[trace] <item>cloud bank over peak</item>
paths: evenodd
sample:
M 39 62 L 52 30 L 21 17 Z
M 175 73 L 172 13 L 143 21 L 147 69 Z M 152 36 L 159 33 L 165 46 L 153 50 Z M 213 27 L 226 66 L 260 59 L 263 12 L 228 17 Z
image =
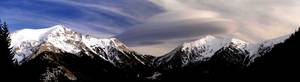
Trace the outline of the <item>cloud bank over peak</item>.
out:
M 152 17 L 143 24 L 138 25 L 128 30 L 117 36 L 118 37 L 130 45 L 134 46 L 135 45 L 146 45 L 149 43 L 162 43 L 167 40 L 176 40 L 186 38 L 186 39 L 191 38 L 199 38 L 199 36 L 211 34 L 212 35 L 217 34 L 228 33 L 233 31 L 236 29 L 235 22 L 224 18 L 219 17 L 217 13 L 212 12 L 208 11 L 196 11 L 198 12 L 191 11 L 187 11 L 185 12 L 168 12 L 159 14 Z
M 300 9 L 300 1 L 294 0 L 262 0 L 229 0 L 231 1 L 225 0 L 150 0 L 154 3 L 158 5 L 166 10 L 173 12 L 178 12 L 189 11 L 193 12 L 202 11 L 208 11 L 213 12 L 221 17 L 234 21 L 238 27 L 237 31 L 236 31 L 231 34 L 248 40 L 254 41 L 265 39 L 269 39 L 280 36 L 280 35 L 284 35 L 293 31 L 299 26 L 300 20 L 300 15 L 299 17 L 300 11 L 297 10 Z M 263 34 L 263 36 L 260 35 Z
M 188 41 L 198 39 L 206 35 L 229 36 L 236 37 L 247 41 L 254 42 L 274 38 L 288 34 L 296 30 L 297 26 L 299 26 L 300 20 L 299 12 L 300 6 L 299 7 L 300 1 L 296 0 L 238 0 L 171 0 L 149 0 L 166 11 L 155 15 L 151 17 L 143 23 L 136 25 L 117 36 L 126 43 L 142 52 L 146 53 L 150 50 L 162 49 L 166 53 L 171 50 L 170 46 L 182 44 L 184 41 Z M 141 49 L 148 45 L 146 50 L 139 49 L 139 45 Z

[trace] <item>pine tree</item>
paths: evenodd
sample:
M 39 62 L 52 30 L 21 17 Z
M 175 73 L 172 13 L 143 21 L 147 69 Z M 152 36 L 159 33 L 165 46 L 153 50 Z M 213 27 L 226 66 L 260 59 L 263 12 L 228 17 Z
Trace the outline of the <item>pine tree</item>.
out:
M 14 68 L 13 57 L 13 53 L 10 51 L 13 50 L 9 47 L 10 45 L 10 40 L 8 28 L 7 24 L 4 21 L 3 25 L 1 22 L 0 27 L 0 56 L 1 72 L 2 76 L 5 76 L 1 78 L 3 78 L 3 80 L 10 80 L 11 82 L 12 78 L 11 76 L 14 74 L 15 71 Z

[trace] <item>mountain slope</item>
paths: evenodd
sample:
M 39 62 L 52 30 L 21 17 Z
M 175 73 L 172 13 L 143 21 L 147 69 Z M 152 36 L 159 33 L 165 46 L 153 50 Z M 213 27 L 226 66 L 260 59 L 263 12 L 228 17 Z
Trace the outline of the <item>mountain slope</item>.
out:
M 153 56 L 141 55 L 130 50 L 121 42 L 115 38 L 104 39 L 100 39 L 87 35 L 82 35 L 64 26 L 60 25 L 57 25 L 52 27 L 43 29 L 25 29 L 12 34 L 12 47 L 16 52 L 15 59 L 17 59 L 23 71 L 27 74 L 26 71 L 30 71 L 39 70 L 34 73 L 35 78 L 41 81 L 54 81 L 65 76 L 64 80 L 72 81 L 73 80 L 88 80 L 93 79 L 94 80 L 98 80 L 100 76 L 104 76 L 107 74 L 114 76 L 125 76 L 128 78 L 122 77 L 118 78 L 128 79 L 133 78 L 137 79 L 148 76 L 152 74 L 151 62 L 154 57 Z M 42 79 L 37 77 L 41 76 L 49 79 Z M 98 74 L 90 73 L 92 72 L 93 71 Z M 91 77 L 90 79 L 82 77 Z M 37 67 L 33 65 L 38 64 Z M 30 78 L 29 81 L 33 81 Z
M 232 38 L 234 39 L 229 38 L 225 38 L 210 36 L 210 35 L 189 43 L 185 43 L 182 45 L 178 47 L 166 55 L 156 58 L 154 62 L 158 67 L 163 66 L 168 66 L 162 68 L 166 69 L 170 69 L 174 68 L 183 67 L 191 63 L 203 62 L 207 61 L 220 50 L 222 51 L 235 50 L 240 51 L 237 53 L 242 53 L 246 56 L 250 58 L 249 62 L 244 64 L 246 65 L 250 64 L 250 62 L 254 62 L 254 59 L 259 56 L 266 52 L 270 51 L 272 47 L 276 44 L 283 42 L 286 38 L 287 36 L 272 40 L 262 42 L 254 44 L 255 43 L 249 43 L 238 39 Z M 173 64 L 173 63 L 177 63 L 178 64 Z M 176 65 L 177 66 L 172 66 L 172 65 Z
M 256 78 L 259 79 L 272 79 L 289 81 L 293 81 L 298 80 L 298 77 L 294 74 L 298 74 L 300 73 L 299 69 L 300 69 L 298 65 L 299 65 L 299 54 L 300 42 L 299 44 L 300 38 L 300 29 L 298 29 L 298 31 L 294 33 L 282 43 L 275 45 L 274 46 L 270 51 L 265 53 L 263 56 L 256 58 L 254 63 L 250 65 L 247 71 L 249 71 L 249 75 L 256 75 Z
M 90 54 L 98 54 L 95 56 L 98 56 L 109 62 L 113 63 L 122 63 L 123 61 L 122 59 L 127 60 L 123 58 L 126 57 L 130 57 L 124 53 L 131 53 L 131 52 L 125 45 L 115 38 L 105 39 L 98 39 L 94 37 L 87 35 L 82 35 L 79 33 L 75 32 L 68 28 L 62 25 L 57 25 L 52 27 L 43 29 L 27 29 L 21 30 L 16 32 L 11 35 L 12 39 L 12 46 L 15 51 L 16 51 L 15 60 L 16 58 L 19 63 L 22 63 L 35 57 L 34 53 L 35 54 L 38 54 L 45 51 L 50 51 L 58 53 L 66 52 L 64 53 L 71 53 L 80 56 L 79 53 L 82 52 L 87 53 L 85 54 L 92 57 L 94 56 Z M 142 61 L 139 62 L 143 63 Z M 118 54 L 123 54 L 121 55 Z M 139 60 L 141 59 L 136 59 Z
M 224 46 L 220 49 L 216 51 L 213 55 L 208 58 L 204 59 L 206 61 L 201 60 L 201 62 L 195 63 L 191 63 L 187 65 L 171 69 L 167 69 L 158 67 L 157 71 L 161 73 L 161 75 L 157 77 L 162 80 L 197 80 L 201 79 L 201 81 L 221 81 L 219 80 L 226 81 L 224 80 L 233 81 L 238 81 L 247 79 L 255 81 L 258 80 L 268 80 L 272 79 L 281 80 L 296 80 L 295 74 L 299 73 L 299 68 L 295 65 L 299 65 L 298 61 L 299 56 L 297 55 L 298 51 L 297 50 L 300 46 L 298 42 L 299 30 L 295 34 L 284 36 L 278 38 L 257 43 L 254 44 L 252 43 L 245 44 L 244 42 L 239 40 L 239 43 L 233 43 L 236 41 L 232 40 L 228 44 Z M 167 56 L 169 60 L 178 61 L 182 60 L 182 58 L 174 56 Z M 171 66 L 176 67 L 174 63 L 166 62 L 163 66 Z M 185 56 L 184 51 L 179 53 L 175 53 L 172 55 L 181 55 Z M 180 48 L 174 51 L 180 51 Z M 189 62 L 193 62 L 192 60 L 188 60 Z M 201 54 L 193 54 L 196 55 L 203 55 Z
M 176 76 L 183 76 L 181 75 L 200 73 L 196 77 L 188 75 L 191 79 L 193 77 L 195 78 L 212 76 L 210 75 L 211 73 L 215 77 L 205 78 L 206 80 L 214 78 L 221 78 L 216 75 L 226 75 L 226 74 L 230 75 L 235 72 L 243 70 L 244 68 L 248 68 L 255 60 L 255 59 L 263 56 L 267 53 L 271 51 L 273 47 L 277 44 L 284 42 L 290 36 L 285 36 L 278 38 L 261 42 L 255 43 L 249 43 L 238 39 L 232 38 L 226 38 L 210 36 L 207 36 L 193 42 L 185 43 L 178 47 L 166 55 L 159 57 L 155 58 L 153 63 L 159 73 L 161 73 L 158 78 L 165 80 L 169 80 L 172 78 L 181 78 Z

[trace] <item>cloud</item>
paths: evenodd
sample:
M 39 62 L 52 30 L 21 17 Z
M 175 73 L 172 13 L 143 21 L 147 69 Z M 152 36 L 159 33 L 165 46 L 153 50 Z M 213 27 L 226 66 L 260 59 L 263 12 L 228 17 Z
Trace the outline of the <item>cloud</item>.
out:
M 218 35 L 230 33 L 236 30 L 238 28 L 237 27 L 234 21 L 220 17 L 217 13 L 209 11 L 179 11 L 181 12 L 174 11 L 170 11 L 172 12 L 167 12 L 156 15 L 145 21 L 145 23 L 138 25 L 124 32 L 117 36 L 116 37 L 120 39 L 125 43 L 132 49 L 140 53 L 153 55 L 155 56 L 159 56 L 165 54 L 184 42 L 190 42 L 190 41 L 198 39 L 205 35 Z
M 163 43 L 159 44 L 148 45 L 140 46 L 134 46 L 128 47 L 131 49 L 140 53 L 150 55 L 156 56 L 160 56 L 167 53 L 167 51 L 173 50 L 176 46 L 177 48 L 177 45 L 176 44 L 172 44 Z
M 235 28 L 236 30 L 234 22 L 217 16 L 215 13 L 206 11 L 198 11 L 198 14 L 193 13 L 191 14 L 187 14 L 191 12 L 187 12 L 189 11 L 183 13 L 171 12 L 160 14 L 153 17 L 144 23 L 145 24 L 138 25 L 119 35 L 117 37 L 124 41 L 128 44 L 132 46 L 132 45 L 136 45 L 144 43 L 158 43 L 158 41 L 169 40 L 174 39 L 187 38 L 198 37 L 202 35 L 215 34 L 227 33 L 233 31 Z M 150 42 L 150 41 L 154 41 L 155 42 Z
M 212 11 L 227 19 L 237 22 L 236 23 L 239 27 L 237 31 L 231 34 L 237 36 L 245 36 L 243 37 L 239 37 L 244 39 L 253 40 L 251 41 L 270 39 L 293 32 L 299 24 L 300 20 L 300 11 L 296 10 L 300 8 L 298 5 L 300 1 L 296 0 L 262 0 L 264 1 L 258 0 L 233 0 L 229 1 L 223 0 L 152 0 L 153 2 L 170 11 L 180 11 L 182 10 L 201 11 L 203 10 Z
M 196 10 L 208 10 L 213 11 L 220 14 L 221 16 L 231 20 L 236 21 L 239 26 L 239 29 L 232 35 L 239 34 L 244 36 L 246 37 L 241 37 L 239 38 L 244 38 L 250 40 L 256 41 L 257 40 L 262 40 L 274 38 L 283 35 L 293 32 L 299 25 L 300 20 L 299 22 L 300 16 L 296 14 L 300 13 L 298 10 L 300 7 L 299 5 L 300 1 L 294 0 L 284 0 L 286 1 L 278 0 L 263 0 L 265 1 L 257 0 L 233 0 L 229 2 L 224 0 L 208 0 L 204 1 L 194 0 L 187 0 L 183 1 L 177 0 L 178 2 L 189 5 L 191 7 Z
M 149 53 L 150 50 L 155 50 L 152 52 L 166 53 L 181 43 L 201 38 L 204 35 L 216 35 L 220 36 L 227 35 L 254 42 L 260 40 L 264 40 L 273 38 L 293 32 L 299 26 L 300 20 L 300 1 L 298 0 L 215 0 L 102 0 L 98 1 L 90 0 L 63 1 L 59 0 L 26 1 L 12 0 L 1 1 L 0 6 L 0 15 L 2 19 L 9 22 L 13 30 L 16 30 L 29 27 L 32 28 L 38 28 L 51 26 L 57 24 L 63 24 L 71 27 L 75 30 L 83 33 L 92 34 L 101 37 L 109 37 L 115 35 L 131 47 L 141 52 L 145 52 Z
M 130 45 L 142 52 L 148 53 L 148 49 L 161 49 L 163 50 L 158 52 L 166 52 L 170 51 L 170 48 L 166 48 L 165 45 L 178 45 L 185 41 L 194 40 L 201 37 L 205 35 L 230 36 L 253 42 L 274 38 L 294 32 L 300 22 L 300 11 L 297 9 L 300 9 L 300 1 L 296 0 L 252 0 L 233 0 L 229 1 L 225 0 L 150 0 L 154 3 L 165 10 L 165 12 L 156 15 L 150 18 L 143 23 L 132 28 L 117 36 Z M 149 47 L 147 49 L 143 49 L 145 45 Z
M 83 2 L 75 1 L 59 0 L 49 0 L 49 2 L 63 3 L 66 4 L 71 5 L 84 7 L 101 10 L 107 11 L 123 16 L 134 19 L 139 20 L 139 19 L 135 17 L 128 14 L 129 13 L 124 12 L 117 8 L 112 6 L 107 6 L 96 4 L 99 2 L 93 2 L 95 3 L 89 2 L 91 3 Z M 87 10 L 86 12 L 88 12 Z

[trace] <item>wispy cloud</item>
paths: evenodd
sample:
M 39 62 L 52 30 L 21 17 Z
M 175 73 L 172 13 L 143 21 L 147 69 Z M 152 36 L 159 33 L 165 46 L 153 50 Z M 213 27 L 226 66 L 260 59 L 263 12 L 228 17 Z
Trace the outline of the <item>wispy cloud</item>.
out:
M 160 9 L 150 2 L 146 1 L 132 0 L 128 2 L 134 3 L 138 4 L 125 4 L 121 1 L 115 1 L 105 0 L 97 1 L 75 0 L 77 1 L 69 0 L 47 0 L 27 1 L 11 0 L 9 1 L 4 1 L 0 3 L 0 15 L 2 19 L 7 21 L 11 25 L 13 31 L 24 28 L 40 28 L 47 27 L 58 24 L 63 24 L 68 26 L 83 33 L 91 33 L 98 36 L 102 36 L 110 35 L 118 34 L 122 32 L 126 29 L 131 27 L 133 25 L 138 24 L 142 22 L 142 20 L 162 11 Z M 135 7 L 140 5 L 144 5 L 140 9 Z
M 84 2 L 80 2 L 71 0 L 47 0 L 50 2 L 55 2 L 61 4 L 63 3 L 64 4 L 72 5 L 77 6 L 91 8 L 93 8 L 101 11 L 102 10 L 107 11 L 123 16 L 133 19 L 138 20 L 140 19 L 134 16 L 129 15 L 129 14 L 124 12 L 118 8 L 111 6 L 106 6 L 99 4 L 96 3 L 98 2 L 92 2 L 88 3 Z M 88 12 L 90 11 L 86 11 L 84 12 Z

